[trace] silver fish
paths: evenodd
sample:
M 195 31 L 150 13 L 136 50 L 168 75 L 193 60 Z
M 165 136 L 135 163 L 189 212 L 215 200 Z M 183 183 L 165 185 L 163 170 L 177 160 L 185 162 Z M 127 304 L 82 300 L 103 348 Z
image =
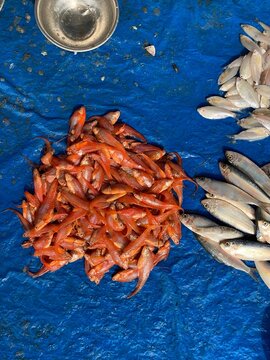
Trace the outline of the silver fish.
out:
M 265 261 L 255 261 L 255 265 L 258 272 L 263 281 L 268 288 L 270 288 L 270 263 L 269 263 Z
M 242 79 L 247 79 L 251 77 L 251 70 L 250 61 L 252 53 L 251 52 L 246 55 L 245 55 L 243 59 L 239 70 L 239 74 Z
M 231 135 L 229 135 L 227 136 L 233 140 L 231 141 L 244 140 L 251 142 L 265 139 L 265 138 L 269 137 L 270 134 L 268 130 L 264 127 L 256 127 L 241 132 L 237 134 Z
M 211 96 L 206 99 L 208 102 L 210 104 L 217 107 L 232 111 L 239 111 L 239 108 L 238 108 L 230 102 L 230 100 L 224 98 L 219 96 Z
M 226 151 L 225 156 L 229 162 L 230 163 L 237 168 L 243 173 L 245 174 L 250 178 L 269 196 L 270 194 L 270 180 L 263 170 L 247 157 L 239 153 L 231 151 Z
M 222 85 L 223 84 L 234 77 L 237 73 L 239 69 L 239 66 L 235 66 L 237 67 L 226 68 L 221 74 L 218 79 L 218 85 Z
M 227 181 L 235 185 L 240 188 L 245 192 L 252 196 L 254 198 L 258 200 L 263 203 L 270 203 L 270 200 L 265 193 L 261 190 L 257 184 L 252 181 L 249 177 L 237 169 L 232 166 L 231 165 L 220 162 L 219 165 L 220 170 L 222 175 L 226 180 Z
M 197 240 L 198 240 L 201 245 L 215 260 L 226 265 L 234 268 L 238 270 L 246 272 L 249 275 L 255 280 L 257 281 L 257 279 L 255 275 L 255 269 L 248 267 L 245 263 L 238 259 L 230 255 L 223 250 L 218 243 L 207 238 L 199 235 L 195 235 Z
M 250 63 L 251 72 L 252 78 L 255 84 L 258 85 L 260 80 L 261 74 L 263 70 L 263 61 L 261 53 L 255 50 L 252 54 L 251 56 Z
M 252 116 L 254 117 L 256 121 L 257 121 L 269 131 L 270 131 L 270 116 L 261 114 L 253 114 Z
M 180 219 L 181 223 L 191 230 L 193 231 L 194 228 L 202 228 L 206 227 L 206 228 L 214 226 L 218 226 L 218 224 L 211 220 L 206 217 L 200 215 L 194 214 L 190 214 L 186 213 L 181 216 L 180 215 Z
M 221 248 L 229 254 L 238 258 L 242 260 L 255 261 L 265 261 L 270 260 L 270 245 L 256 241 L 244 239 L 234 239 L 232 240 L 224 240 L 220 242 Z
M 240 210 L 234 206 L 227 202 L 222 200 L 216 199 L 205 199 L 200 202 L 205 208 L 208 212 L 218 219 L 234 227 L 235 228 L 248 234 L 255 234 L 255 224 Z
M 242 62 L 243 58 L 243 56 L 241 56 L 237 58 L 227 65 L 226 68 L 238 67 L 239 68 Z
M 227 91 L 233 87 L 235 86 L 236 78 L 234 77 L 232 78 L 224 83 L 224 84 L 221 85 L 219 89 L 221 91 Z
M 225 98 L 231 97 L 232 96 L 239 95 L 238 91 L 234 85 L 232 88 L 228 90 L 224 96 L 225 96 Z
M 232 184 L 225 182 L 204 177 L 195 177 L 195 181 L 205 190 L 210 193 L 221 197 L 222 199 L 226 201 L 226 199 L 231 200 L 236 202 L 240 202 L 248 204 L 252 204 L 258 206 L 260 205 L 260 202 L 250 195 L 238 187 Z
M 246 203 L 235 201 L 232 200 L 225 196 L 216 195 L 208 193 L 206 193 L 206 198 L 218 199 L 226 201 L 230 203 L 234 206 L 238 208 L 242 211 L 247 215 L 249 219 L 254 220 L 256 216 L 255 215 L 255 209 L 251 206 Z
M 263 34 L 256 28 L 250 25 L 241 25 L 242 28 L 246 33 L 248 35 L 254 40 L 256 41 L 263 42 L 266 44 L 270 45 L 270 40 L 267 36 Z
M 262 49 L 253 41 L 248 37 L 246 35 L 242 35 L 241 33 L 240 37 L 240 41 L 243 46 L 247 49 L 252 52 L 255 50 L 257 50 L 259 52 L 263 52 L 263 49 Z
M 258 29 L 253 26 L 245 24 L 242 24 L 241 27 L 246 33 L 249 36 L 254 40 L 256 41 L 260 41 L 260 39 L 262 35 L 262 34 Z
M 251 106 L 249 107 L 258 108 L 259 106 L 259 100 L 258 95 L 254 89 L 252 85 L 251 85 L 244 79 L 238 78 L 236 82 L 236 87 L 240 96 Z
M 270 98 L 270 86 L 266 85 L 259 85 L 255 87 L 257 92 L 259 92 L 257 93 L 268 98 Z
M 236 116 L 236 114 L 231 111 L 214 106 L 205 106 L 203 107 L 197 109 L 197 110 L 200 115 L 205 118 L 213 120 L 223 119 L 229 117 L 235 118 Z
M 240 109 L 245 109 L 250 107 L 250 104 L 245 101 L 240 95 L 231 95 L 226 97 L 231 103 Z
M 249 117 L 243 118 L 237 122 L 238 125 L 245 129 L 249 129 L 255 127 L 261 127 L 261 125 L 254 117 L 250 116 Z
M 241 232 L 233 228 L 226 226 L 211 226 L 209 227 L 193 227 L 192 231 L 197 234 L 210 239 L 216 242 L 220 242 L 221 240 L 230 239 L 240 238 L 244 236 L 245 235 Z

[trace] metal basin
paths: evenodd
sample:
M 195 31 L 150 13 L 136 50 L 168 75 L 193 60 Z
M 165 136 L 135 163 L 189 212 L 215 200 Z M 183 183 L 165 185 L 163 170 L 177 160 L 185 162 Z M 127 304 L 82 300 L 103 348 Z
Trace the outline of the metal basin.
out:
M 59 47 L 74 52 L 80 52 L 92 50 L 104 44 L 112 35 L 117 25 L 119 16 L 118 0 L 35 0 L 35 14 L 38 26 L 47 39 Z

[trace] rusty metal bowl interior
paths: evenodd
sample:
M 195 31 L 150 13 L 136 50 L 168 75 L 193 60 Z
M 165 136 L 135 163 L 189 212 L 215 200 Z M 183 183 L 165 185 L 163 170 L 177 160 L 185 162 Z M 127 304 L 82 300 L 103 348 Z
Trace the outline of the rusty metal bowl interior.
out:
M 92 50 L 104 44 L 112 35 L 117 25 L 119 16 L 119 9 L 117 0 L 35 0 L 35 14 L 37 23 L 42 33 L 54 44 L 63 49 L 75 52 L 80 52 Z

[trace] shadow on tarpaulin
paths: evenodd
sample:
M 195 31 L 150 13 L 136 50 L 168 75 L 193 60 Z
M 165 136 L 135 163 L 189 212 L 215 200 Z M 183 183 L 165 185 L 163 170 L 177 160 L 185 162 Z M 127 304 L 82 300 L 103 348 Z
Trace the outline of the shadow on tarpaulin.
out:
M 268 305 L 265 310 L 263 315 L 262 324 L 261 335 L 262 339 L 262 343 L 265 355 L 265 358 L 268 360 L 270 359 L 270 305 Z

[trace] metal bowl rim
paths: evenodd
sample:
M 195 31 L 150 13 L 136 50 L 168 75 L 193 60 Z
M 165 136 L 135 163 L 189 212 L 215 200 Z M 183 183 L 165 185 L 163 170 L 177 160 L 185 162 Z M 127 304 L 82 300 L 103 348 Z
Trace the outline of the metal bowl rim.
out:
M 111 31 L 103 41 L 95 46 L 89 48 L 85 48 L 81 49 L 82 48 L 77 48 L 67 47 L 57 41 L 46 32 L 45 28 L 41 25 L 40 18 L 40 17 L 37 10 L 38 8 L 38 3 L 39 3 L 44 0 L 36 0 L 35 3 L 35 16 L 37 24 L 39 28 L 43 35 L 55 45 L 65 50 L 73 52 L 85 52 L 94 50 L 101 46 L 108 41 L 115 31 L 119 21 L 119 7 L 118 0 L 109 0 L 111 1 L 115 4 L 116 14 L 115 20 Z M 49 0 L 45 0 L 46 2 Z

